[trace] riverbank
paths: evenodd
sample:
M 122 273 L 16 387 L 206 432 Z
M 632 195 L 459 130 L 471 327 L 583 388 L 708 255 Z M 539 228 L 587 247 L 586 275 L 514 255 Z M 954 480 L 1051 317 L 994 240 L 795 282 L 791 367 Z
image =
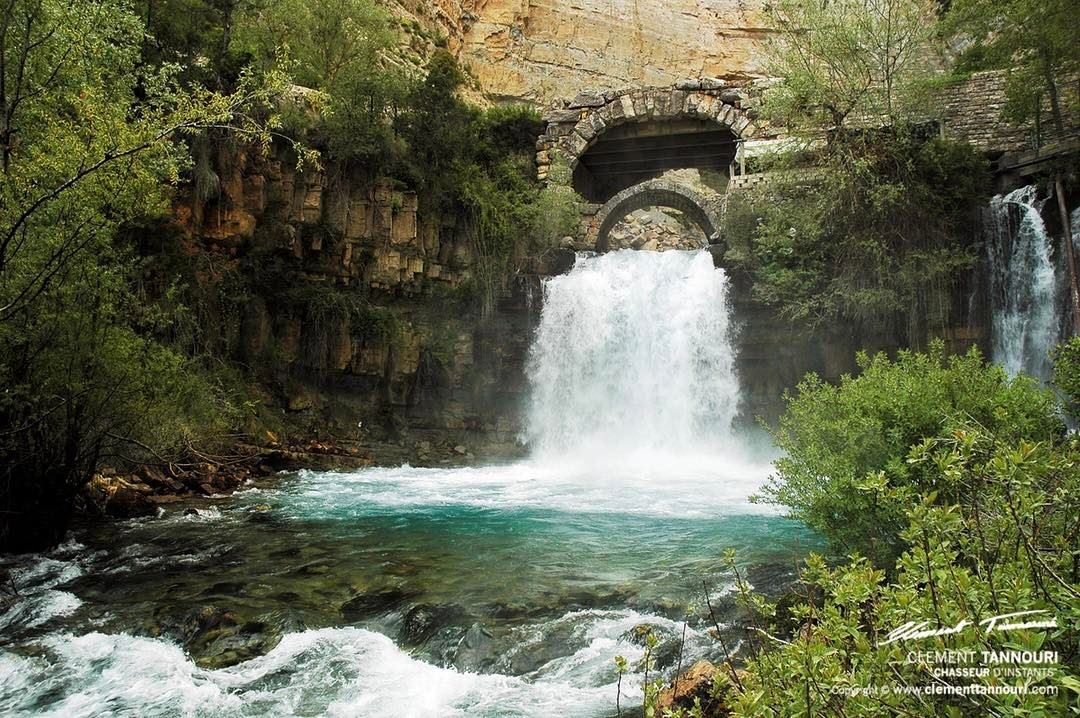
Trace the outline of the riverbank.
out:
M 224 497 L 257 480 L 266 479 L 280 472 L 312 471 L 349 471 L 373 467 L 459 468 L 478 462 L 501 462 L 523 458 L 525 451 L 518 443 L 481 440 L 438 432 L 420 432 L 406 440 L 362 442 L 312 439 L 283 445 L 273 441 L 260 445 L 237 442 L 222 456 L 199 454 L 186 463 L 142 465 L 129 472 L 104 466 L 80 492 L 76 505 L 76 513 L 85 518 L 125 519 L 157 515 L 162 507 L 198 497 Z

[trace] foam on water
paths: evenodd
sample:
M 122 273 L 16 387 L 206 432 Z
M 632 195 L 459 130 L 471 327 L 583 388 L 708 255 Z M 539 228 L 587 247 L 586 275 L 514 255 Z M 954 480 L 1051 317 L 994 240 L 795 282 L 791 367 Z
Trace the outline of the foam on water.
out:
M 653 253 L 626 250 L 593 257 L 580 257 L 570 273 L 545 281 L 544 304 L 528 367 L 531 392 L 526 435 L 535 456 L 558 464 L 568 460 L 643 468 L 666 467 L 672 454 L 730 453 L 732 421 L 738 413 L 739 394 L 725 272 L 713 266 L 712 256 L 706 251 Z
M 56 557 L 70 555 L 77 550 L 72 544 L 66 544 L 54 551 L 52 556 L 34 556 L 32 562 L 11 571 L 11 582 L 19 588 L 19 596 L 0 615 L 0 632 L 10 634 L 47 625 L 51 619 L 71 615 L 83 604 L 75 594 L 56 588 L 86 573 L 82 562 L 90 557 L 74 560 Z
M 346 517 L 366 514 L 441 509 L 450 506 L 502 510 L 540 509 L 571 514 L 598 513 L 689 518 L 747 513 L 771 513 L 771 508 L 749 503 L 747 496 L 769 475 L 769 465 L 733 456 L 721 459 L 713 455 L 684 456 L 671 455 L 663 471 L 657 469 L 597 468 L 567 463 L 553 465 L 534 460 L 510 465 L 448 469 L 403 467 L 369 469 L 352 473 L 301 472 L 300 480 L 285 499 L 285 509 L 298 517 Z
M 622 652 L 632 663 L 641 660 L 643 649 L 621 638 L 627 631 L 647 620 L 664 624 L 665 620 L 629 611 L 572 613 L 559 621 L 573 622 L 579 649 L 571 655 L 553 660 L 527 677 L 460 672 L 419 661 L 402 651 L 386 636 L 359 628 L 329 628 L 289 634 L 268 654 L 218 671 L 198 668 L 180 648 L 165 641 L 119 634 L 51 635 L 38 643 L 45 653 L 30 658 L 0 652 L 0 714 L 18 716 L 136 715 L 145 717 L 247 715 L 395 716 L 401 718 L 511 716 L 545 718 L 552 716 L 592 716 L 605 713 L 615 704 L 617 676 L 611 656 Z M 624 700 L 632 700 L 638 689 L 633 676 L 623 681 Z M 702 638 L 691 630 L 687 642 Z M 522 650 L 532 647 L 526 637 Z

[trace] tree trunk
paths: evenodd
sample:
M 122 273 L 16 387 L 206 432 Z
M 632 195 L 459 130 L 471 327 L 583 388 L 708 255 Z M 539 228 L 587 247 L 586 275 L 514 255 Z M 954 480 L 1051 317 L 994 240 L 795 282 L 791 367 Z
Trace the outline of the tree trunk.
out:
M 1044 63 L 1044 74 L 1050 101 L 1051 109 L 1056 131 L 1060 134 L 1064 134 L 1064 121 L 1057 88 L 1053 73 L 1049 63 Z
M 1073 319 L 1072 323 L 1074 335 L 1080 336 L 1080 282 L 1078 282 L 1076 258 L 1073 246 L 1072 231 L 1065 198 L 1062 176 L 1059 171 L 1055 177 L 1055 189 L 1063 230 L 1063 241 L 1069 270 L 1071 303 Z

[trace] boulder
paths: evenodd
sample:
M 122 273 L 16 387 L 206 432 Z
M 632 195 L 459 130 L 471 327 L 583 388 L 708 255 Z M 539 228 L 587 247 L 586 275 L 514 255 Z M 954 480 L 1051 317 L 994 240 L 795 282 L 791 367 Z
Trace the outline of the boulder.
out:
M 157 505 L 151 498 L 152 489 L 134 477 L 110 476 L 95 475 L 83 490 L 82 495 L 87 504 L 96 513 L 122 519 L 157 515 Z
M 459 641 L 454 657 L 454 665 L 459 671 L 476 672 L 489 668 L 495 661 L 497 657 L 494 637 L 481 623 L 474 623 L 466 632 Z
M 428 640 L 441 628 L 462 612 L 458 607 L 427 604 L 418 604 L 410 609 L 406 615 L 399 632 L 399 641 L 403 646 L 414 647 L 419 646 Z
M 656 706 L 656 715 L 665 715 L 678 709 L 689 709 L 693 707 L 696 700 L 700 701 L 705 716 L 727 716 L 731 712 L 723 703 L 731 684 L 726 680 L 730 676 L 710 662 L 703 660 L 697 662 L 688 670 L 679 675 L 659 694 Z

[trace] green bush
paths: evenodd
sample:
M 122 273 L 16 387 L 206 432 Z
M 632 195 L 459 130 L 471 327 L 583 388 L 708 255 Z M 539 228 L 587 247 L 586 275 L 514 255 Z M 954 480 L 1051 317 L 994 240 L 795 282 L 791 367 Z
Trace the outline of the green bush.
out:
M 805 168 L 792 156 L 779 156 L 770 160 L 771 181 L 746 192 L 725 214 L 723 234 L 732 250 L 731 261 L 752 275 L 754 297 L 792 320 L 811 323 L 841 319 L 863 327 L 892 329 L 912 346 L 922 346 L 929 335 L 955 321 L 952 290 L 977 261 L 977 235 L 971 230 L 973 214 L 988 192 L 986 163 L 969 145 L 925 136 L 925 128 L 909 127 L 837 134 L 816 155 L 812 171 Z
M 1064 409 L 1073 419 L 1080 420 L 1080 337 L 1073 337 L 1069 341 L 1059 345 L 1054 352 L 1054 382 L 1057 387 L 1064 395 Z
M 1075 714 L 1080 703 L 1080 632 L 1080 573 L 1077 568 L 1076 517 L 1080 509 L 1080 443 L 1076 438 L 1036 441 L 1017 437 L 1018 425 L 999 435 L 973 422 L 958 421 L 938 438 L 929 438 L 913 448 L 906 460 L 939 489 L 917 498 L 885 481 L 872 489 L 879 501 L 906 504 L 901 537 L 908 547 L 888 575 L 860 557 L 832 569 L 817 555 L 807 559 L 795 630 L 777 635 L 776 606 L 760 600 L 741 582 L 741 599 L 755 614 L 760 637 L 740 690 L 730 691 L 726 700 L 736 716 L 844 715 L 853 718 L 887 715 L 996 716 L 1061 716 Z M 951 650 L 1057 651 L 1057 662 L 1046 665 L 1047 676 L 937 677 L 931 672 L 941 665 L 928 660 L 910 660 L 910 652 Z M 905 691 L 913 687 L 968 683 L 1018 688 L 1018 694 L 953 696 Z M 1044 612 L 1025 620 L 1055 620 L 1057 627 L 990 632 L 985 619 L 1021 611 Z M 890 640 L 890 633 L 912 621 L 932 629 L 963 626 L 957 633 L 913 640 Z M 1041 686 L 1055 687 L 1057 693 L 1040 694 Z M 959 503 L 943 499 L 947 495 L 964 497 Z M 978 652 L 973 667 L 986 664 Z
M 895 558 L 909 546 L 902 535 L 908 510 L 920 495 L 938 492 L 941 502 L 970 501 L 970 486 L 940 484 L 938 475 L 925 464 L 908 461 L 909 448 L 926 440 L 947 439 L 957 422 L 974 424 L 1005 442 L 1055 440 L 1064 432 L 1052 393 L 1042 389 L 1030 377 L 1009 378 L 1000 367 L 985 364 L 976 348 L 964 356 L 946 357 L 942 345 L 936 342 L 928 353 L 901 352 L 895 362 L 883 355 L 859 357 L 860 376 L 845 376 L 835 387 L 810 374 L 791 397 L 773 438 L 786 455 L 775 463 L 776 473 L 763 491 L 763 500 L 788 507 L 792 515 L 821 533 L 839 552 L 859 552 L 879 568 L 891 569 Z M 879 490 L 885 485 L 895 491 L 886 497 Z

